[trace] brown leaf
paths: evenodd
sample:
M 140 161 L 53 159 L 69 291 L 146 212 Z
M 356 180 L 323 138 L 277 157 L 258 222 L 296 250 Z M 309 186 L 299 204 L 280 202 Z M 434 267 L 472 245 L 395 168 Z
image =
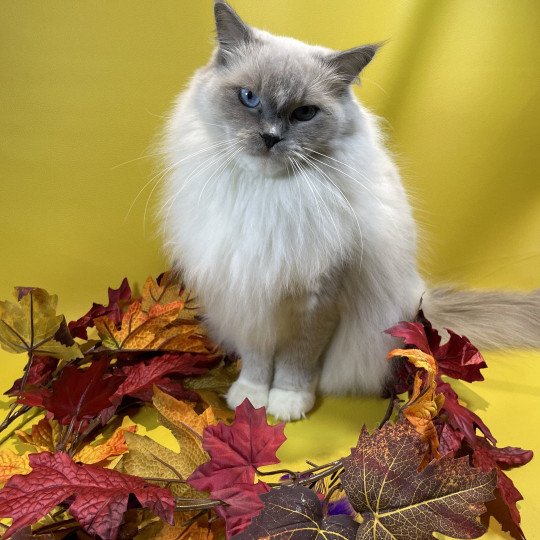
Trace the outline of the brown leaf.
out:
M 176 512 L 174 517 L 175 521 L 173 526 L 161 521 L 151 523 L 141 529 L 139 533 L 135 538 L 139 540 L 215 540 L 220 538 L 224 538 L 225 532 L 223 520 L 215 520 L 209 523 L 208 515 L 202 516 L 190 524 L 190 520 L 198 513 L 197 512 Z
M 478 538 L 486 529 L 476 520 L 485 510 L 485 502 L 492 499 L 496 481 L 495 472 L 486 473 L 470 466 L 468 457 L 456 459 L 449 456 L 434 460 L 419 472 L 418 468 L 427 446 L 410 424 L 403 422 L 395 425 L 388 424 L 371 435 L 363 428 L 357 445 L 349 457 L 343 459 L 344 471 L 341 475 L 342 484 L 353 507 L 363 518 L 356 539 L 400 539 L 431 540 L 433 531 L 457 538 Z

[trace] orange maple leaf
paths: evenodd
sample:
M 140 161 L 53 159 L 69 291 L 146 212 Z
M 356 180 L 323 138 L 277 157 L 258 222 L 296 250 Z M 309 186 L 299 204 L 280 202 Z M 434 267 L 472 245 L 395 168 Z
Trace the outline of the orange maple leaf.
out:
M 92 464 L 99 463 L 111 458 L 124 454 L 128 449 L 125 438 L 125 431 L 133 433 L 138 429 L 136 425 L 122 426 L 117 429 L 110 438 L 103 443 L 94 446 L 88 445 L 74 455 L 73 460 L 79 462 L 86 464 Z
M 31 470 L 31 469 L 27 455 L 21 456 L 8 449 L 2 449 L 0 452 L 0 486 L 6 482 L 15 474 L 28 474 Z
M 438 459 L 440 455 L 438 450 L 439 442 L 433 420 L 438 414 L 444 402 L 444 395 L 436 393 L 437 383 L 436 377 L 438 370 L 436 361 L 434 357 L 418 349 L 394 349 L 388 355 L 388 359 L 395 357 L 404 357 L 417 368 L 423 369 L 426 373 L 424 380 L 418 371 L 415 375 L 412 393 L 409 400 L 401 409 L 408 421 L 414 426 L 416 430 L 430 445 L 430 451 L 424 458 L 421 467 L 426 465 L 431 456 Z
M 127 447 L 124 434 L 126 431 L 135 432 L 137 428 L 136 424 L 128 426 L 121 426 L 112 434 L 110 438 L 99 444 L 94 444 L 96 441 L 83 447 L 80 451 L 75 454 L 74 461 L 86 464 L 92 464 L 99 463 L 127 452 Z M 53 419 L 44 418 L 32 427 L 31 432 L 27 432 L 19 430 L 16 432 L 20 440 L 35 447 L 39 451 L 44 451 L 55 452 L 57 446 L 60 438 L 60 428 L 58 422 Z
M 139 349 L 152 348 L 151 344 L 156 341 L 156 336 L 176 318 L 184 305 L 180 299 L 165 305 L 156 304 L 150 308 L 147 313 L 142 310 L 141 302 L 136 300 L 129 307 L 122 320 L 120 329 L 117 329 L 113 321 L 106 316 L 95 319 L 95 326 L 105 346 L 111 349 L 119 350 L 126 349 Z

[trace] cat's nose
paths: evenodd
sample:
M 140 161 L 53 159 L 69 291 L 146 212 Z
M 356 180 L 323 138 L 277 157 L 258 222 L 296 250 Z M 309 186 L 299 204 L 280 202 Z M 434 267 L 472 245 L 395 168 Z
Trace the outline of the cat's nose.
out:
M 280 141 L 282 140 L 282 138 L 272 133 L 260 133 L 260 135 L 264 141 L 267 148 L 269 149 L 271 148 Z

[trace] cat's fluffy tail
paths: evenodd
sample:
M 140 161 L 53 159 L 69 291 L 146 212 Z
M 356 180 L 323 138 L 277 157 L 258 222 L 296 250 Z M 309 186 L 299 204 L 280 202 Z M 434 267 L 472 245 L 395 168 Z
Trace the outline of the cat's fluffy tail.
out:
M 423 296 L 422 307 L 426 316 L 436 329 L 448 328 L 459 334 L 464 335 L 476 346 L 481 349 L 522 348 L 540 348 L 540 289 L 527 293 L 492 291 L 459 290 L 450 287 L 433 288 Z

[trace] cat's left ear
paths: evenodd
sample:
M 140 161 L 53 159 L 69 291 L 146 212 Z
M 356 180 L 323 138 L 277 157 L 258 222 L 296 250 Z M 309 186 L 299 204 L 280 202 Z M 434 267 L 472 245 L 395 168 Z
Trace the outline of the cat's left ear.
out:
M 233 52 L 236 47 L 241 44 L 250 41 L 253 36 L 251 28 L 246 24 L 242 20 L 232 8 L 223 0 L 215 0 L 214 8 L 217 36 L 219 47 L 219 61 L 224 64 L 228 55 Z
M 376 43 L 361 46 L 343 51 L 339 51 L 331 54 L 325 58 L 327 62 L 336 73 L 340 80 L 347 85 L 353 83 L 358 77 L 360 73 L 374 57 L 377 51 L 384 43 Z

